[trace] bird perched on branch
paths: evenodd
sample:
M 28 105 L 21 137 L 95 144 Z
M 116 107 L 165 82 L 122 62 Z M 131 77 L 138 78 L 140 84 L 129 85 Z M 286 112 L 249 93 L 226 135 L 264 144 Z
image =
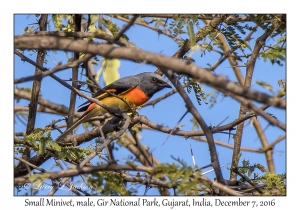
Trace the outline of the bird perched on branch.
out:
M 99 100 L 103 104 L 108 107 L 119 109 L 122 111 L 129 111 L 130 109 L 129 105 L 140 106 L 145 103 L 156 93 L 164 88 L 172 88 L 167 82 L 166 83 L 160 75 L 150 72 L 146 72 L 131 76 L 124 77 L 115 81 L 94 94 L 93 97 Z M 75 121 L 73 125 L 57 138 L 56 141 L 61 141 L 69 133 L 80 124 L 85 121 L 89 119 L 103 114 L 108 112 L 106 109 L 100 106 L 96 103 L 88 101 L 81 105 L 82 107 L 77 111 L 80 112 L 86 111 L 79 119 Z

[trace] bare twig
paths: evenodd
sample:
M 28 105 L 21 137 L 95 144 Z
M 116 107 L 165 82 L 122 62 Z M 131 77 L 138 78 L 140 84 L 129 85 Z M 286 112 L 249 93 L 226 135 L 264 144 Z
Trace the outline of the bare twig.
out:
M 221 183 L 225 184 L 221 170 L 217 153 L 213 138 L 211 129 L 209 129 L 204 120 L 200 114 L 195 107 L 180 83 L 172 71 L 170 70 L 161 69 L 164 73 L 169 79 L 178 91 L 179 95 L 180 94 L 184 101 L 186 105 L 187 110 L 190 112 L 197 121 L 201 127 L 208 141 L 208 145 L 210 153 L 212 165 L 215 171 L 216 177 L 219 183 Z
M 134 24 L 136 20 L 139 16 L 140 15 L 133 15 L 133 18 L 129 21 L 127 25 L 123 27 L 119 33 L 115 36 L 114 37 L 110 42 L 109 40 L 109 43 L 113 43 L 117 42 L 124 33 Z
M 36 113 L 38 101 L 39 96 L 41 87 L 41 80 L 37 80 L 33 82 L 32 86 L 31 99 L 29 105 L 29 109 L 28 122 L 26 128 L 26 134 L 28 135 L 32 133 L 34 129 L 35 125 L 36 117 Z M 41 31 L 45 31 L 47 26 L 47 21 L 48 15 L 44 14 L 45 15 L 41 15 L 41 16 L 38 23 L 39 24 L 39 28 Z M 44 49 L 39 49 L 37 55 L 37 64 L 41 65 L 43 64 L 46 51 L 42 50 Z M 30 157 L 30 150 L 26 147 L 22 155 L 22 159 L 28 160 Z M 34 74 L 37 75 L 41 73 L 43 69 L 36 68 Z M 24 166 L 23 162 L 19 162 L 18 167 L 20 167 Z M 29 165 L 25 165 L 26 168 Z
M 245 88 L 250 89 L 252 78 L 253 73 L 256 60 L 258 58 L 259 52 L 262 46 L 262 42 L 264 43 L 268 36 L 268 32 L 266 32 L 256 40 L 256 43 L 249 61 L 247 64 L 246 75 L 244 83 L 244 85 L 240 80 L 239 78 L 240 84 L 243 84 Z M 238 125 L 234 141 L 234 148 L 232 156 L 232 164 L 231 168 L 237 168 L 239 160 L 240 155 L 240 151 L 242 136 L 243 134 L 244 122 L 242 122 Z M 251 102 L 247 100 L 241 99 L 240 101 L 241 103 L 239 113 L 239 115 L 244 115 L 246 112 L 247 107 L 251 108 L 251 109 L 260 114 L 265 118 L 266 118 L 270 117 L 265 115 L 267 115 L 264 111 L 260 110 L 254 106 Z M 236 179 L 236 174 L 234 174 L 232 170 L 230 175 L 231 179 L 231 180 Z M 231 96 L 237 99 L 240 97 L 238 96 L 234 96 L 230 93 Z M 276 120 L 271 119 L 271 120 L 275 121 Z
M 140 150 L 144 157 L 146 161 L 145 164 L 145 166 L 151 166 L 153 167 L 152 161 L 150 156 L 146 150 L 145 152 L 145 150 L 141 144 L 140 144 L 139 140 L 136 136 L 136 134 L 133 129 L 129 129 L 130 132 L 132 136 L 136 143 L 138 149 Z
M 182 39 L 176 36 L 173 36 L 173 35 L 159 29 L 151 26 L 149 24 L 142 22 L 135 22 L 136 25 L 140 25 L 148 28 L 158 32 L 159 34 L 163 34 L 173 39 L 179 40 L 183 40 Z M 128 23 L 131 21 L 127 19 L 118 15 L 114 18 L 116 18 L 120 20 L 124 21 Z
M 14 80 L 14 84 L 17 84 L 33 80 L 39 80 L 54 73 L 70 68 L 72 68 L 79 65 L 79 64 L 88 60 L 91 58 L 91 55 L 85 55 L 84 57 L 74 61 L 73 62 L 62 65 L 61 63 L 58 63 L 57 66 L 50 70 L 43 68 L 44 73 L 42 73 L 32 76 L 25 77 L 17 79 Z M 35 66 L 36 66 L 36 63 L 16 50 L 14 50 L 14 53 L 20 57 L 21 57 L 21 59 L 28 62 Z M 40 67 L 42 67 L 41 65 Z
M 46 172 L 46 170 L 44 170 L 44 169 L 37 166 L 27 161 L 22 158 L 18 157 L 15 156 L 14 159 L 20 160 L 19 161 L 24 163 L 33 168 L 38 170 L 42 172 Z
M 258 187 L 256 187 L 256 183 L 255 185 L 248 177 L 243 175 L 243 174 L 239 172 L 237 168 L 232 168 L 231 170 L 240 176 L 251 185 L 261 194 L 263 194 L 262 190 Z
M 43 31 L 41 32 L 27 33 L 23 35 L 26 36 L 46 36 L 65 37 L 84 38 L 95 38 L 107 40 L 108 42 L 112 42 L 112 41 L 114 37 L 108 34 L 100 33 L 94 32 L 96 33 L 88 32 L 73 32 L 55 31 Z M 129 47 L 138 48 L 134 45 L 133 44 L 121 39 L 115 41 L 115 44 L 125 47 Z

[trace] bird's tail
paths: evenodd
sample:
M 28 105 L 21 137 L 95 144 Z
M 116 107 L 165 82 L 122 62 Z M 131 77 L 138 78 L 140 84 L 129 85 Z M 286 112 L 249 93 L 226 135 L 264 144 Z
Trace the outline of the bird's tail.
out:
M 56 141 L 60 141 L 64 139 L 68 134 L 80 124 L 85 121 L 91 118 L 92 116 L 93 118 L 93 114 L 92 111 L 94 110 L 89 111 L 91 112 L 85 113 L 84 113 L 80 118 L 76 120 L 72 126 L 70 127 L 55 140 Z

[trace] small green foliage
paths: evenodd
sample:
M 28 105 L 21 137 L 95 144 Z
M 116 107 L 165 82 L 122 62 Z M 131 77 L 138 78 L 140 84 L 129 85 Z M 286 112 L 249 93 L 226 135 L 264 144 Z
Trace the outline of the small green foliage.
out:
M 280 87 L 283 89 L 281 90 L 285 92 L 286 90 L 286 80 L 280 79 L 282 80 L 278 80 L 278 83 L 279 87 Z
M 112 196 L 118 195 L 127 196 L 133 195 L 137 191 L 132 188 L 128 187 L 128 189 L 126 189 L 126 187 L 124 183 L 122 174 L 106 171 L 102 172 L 96 172 L 92 174 L 93 175 L 89 177 L 87 181 L 88 185 L 92 187 L 99 195 Z
M 280 175 L 280 174 L 267 173 L 257 179 L 257 181 L 261 182 L 266 184 L 267 186 L 264 190 L 264 195 L 273 195 L 272 190 L 272 189 L 277 188 L 279 191 L 281 196 L 285 196 L 286 194 L 286 185 L 285 181 L 286 177 L 286 174 L 284 174 Z
M 96 24 L 98 19 L 98 15 L 96 14 L 91 14 L 90 16 L 89 14 L 89 19 L 88 32 L 100 32 L 102 31 L 96 28 Z M 88 40 L 93 40 L 93 38 L 89 38 Z
M 52 21 L 53 19 L 54 26 L 57 31 L 61 31 L 63 27 L 62 20 L 62 15 L 57 14 L 53 14 L 52 17 Z
M 32 25 L 33 26 L 28 26 L 23 29 L 22 31 L 24 34 L 27 33 L 33 33 L 34 31 L 34 26 Z
M 267 82 L 261 81 L 256 81 L 255 83 L 261 86 L 266 88 L 266 89 L 270 91 L 274 94 L 273 88 L 272 85 L 268 84 Z
M 200 83 L 193 79 L 189 77 L 184 77 L 184 84 L 190 84 L 187 87 L 187 92 L 190 94 L 192 90 L 193 90 L 197 101 L 199 105 L 201 105 L 201 101 L 204 100 L 204 101 L 206 100 L 206 96 L 203 89 L 200 85 Z M 207 104 L 206 101 L 205 104 Z
M 203 193 L 202 190 L 206 187 L 199 181 L 200 173 L 195 173 L 192 168 L 185 165 L 184 163 L 182 167 L 177 166 L 179 165 L 172 164 L 161 164 L 157 166 L 154 169 L 155 178 L 159 178 L 162 176 L 168 177 L 167 178 L 169 182 L 169 187 L 171 187 L 176 186 L 176 190 L 177 194 L 188 195 L 200 195 L 198 194 Z
M 215 89 L 211 90 L 210 92 L 206 93 L 206 98 L 209 98 L 209 104 L 210 104 L 209 108 L 212 108 L 215 104 L 216 106 L 219 96 L 227 97 L 225 96 L 227 95 L 223 95 L 222 92 L 219 91 Z M 222 97 L 221 101 L 223 99 Z
M 190 45 L 193 46 L 197 43 L 196 42 L 193 26 L 193 22 L 191 21 L 189 21 L 187 25 L 188 37 L 189 35 L 190 41 Z
M 231 48 L 232 51 L 239 49 L 243 52 L 245 48 L 251 49 L 250 48 L 246 41 L 241 38 L 238 32 L 242 33 L 241 32 L 241 31 L 244 33 L 243 27 L 236 23 L 237 24 L 230 25 L 221 29 L 222 34 L 223 34 Z M 236 30 L 237 28 L 237 32 Z
M 113 36 L 118 34 L 119 33 L 120 29 L 117 24 L 114 23 L 110 20 L 106 18 L 103 18 L 104 22 L 104 24 L 106 28 Z M 130 39 L 124 34 L 120 37 L 126 40 L 127 41 Z
M 39 155 L 43 155 L 46 151 L 46 143 L 47 139 L 43 137 L 41 139 L 40 137 L 39 148 Z
M 175 184 L 179 181 L 186 180 L 190 177 L 193 171 L 194 170 L 190 167 L 183 166 L 182 168 L 179 168 L 179 166 L 172 163 L 173 164 L 161 164 L 155 167 L 154 169 L 155 177 L 158 178 L 163 174 L 169 179 L 171 184 Z
M 277 47 L 273 47 L 261 54 L 261 56 L 264 60 L 265 61 L 269 60 L 272 64 L 278 64 L 279 66 L 283 66 L 282 62 L 280 61 L 285 61 L 286 59 L 286 49 L 284 48 Z
M 238 170 L 243 174 L 249 178 L 254 184 L 264 184 L 267 186 L 263 188 L 262 187 L 263 195 L 278 195 L 278 192 L 276 192 L 276 188 L 279 192 L 281 196 L 286 194 L 286 184 L 285 182 L 286 176 L 285 174 L 279 175 L 281 174 L 273 174 L 268 172 L 268 171 L 263 165 L 259 164 L 255 164 L 251 165 L 249 160 L 242 160 L 242 165 L 238 167 Z M 241 178 L 240 180 L 240 184 L 243 185 L 247 182 Z M 263 174 L 259 176 L 258 172 L 255 173 L 256 169 L 257 170 L 263 173 Z
M 98 19 L 98 15 L 96 14 L 91 14 L 89 15 L 90 19 L 90 24 L 95 24 L 96 23 Z
M 245 159 L 242 161 L 242 165 L 239 169 L 240 172 L 244 174 L 247 174 L 248 177 L 250 177 L 256 169 L 257 169 L 264 173 L 267 172 L 267 169 L 263 166 L 260 164 L 258 164 L 250 165 L 250 161 Z
M 25 87 L 19 88 L 18 87 L 16 84 L 15 88 L 21 91 L 27 92 L 30 93 L 32 92 L 32 89 L 30 88 Z M 16 98 L 14 98 L 16 101 L 16 103 L 19 103 L 22 98 L 19 97 L 15 95 L 14 97 Z
M 185 21 L 185 20 L 186 19 L 182 18 L 177 21 L 175 22 L 174 20 L 170 25 L 172 26 L 169 28 L 173 29 L 173 35 L 176 36 L 180 34 L 184 34 L 186 33 L 183 29 Z
M 40 155 L 44 154 L 46 150 L 46 144 L 50 141 L 52 140 L 50 133 L 50 131 L 47 127 L 46 129 L 36 128 L 31 134 L 27 135 L 24 136 L 24 140 L 25 142 L 29 142 L 34 145 L 34 147 L 33 149 L 39 152 Z
M 195 59 L 192 58 L 188 56 L 184 56 L 183 59 L 189 61 L 193 62 L 194 63 L 195 63 Z
M 80 162 L 84 160 L 84 158 L 92 152 L 90 149 L 83 148 L 69 147 L 61 147 L 60 149 L 59 147 L 56 153 L 58 158 L 59 158 L 63 160 L 67 160 L 72 162 L 72 161 L 76 162 Z M 57 146 L 58 145 L 52 144 L 52 146 L 55 145 L 55 148 L 57 148 Z
M 34 174 L 30 175 L 29 180 L 31 182 L 36 182 L 35 185 L 38 186 L 39 186 L 41 182 L 49 178 L 49 174 L 48 173 L 44 173 L 42 174 Z
M 49 141 L 48 144 L 49 147 L 59 152 L 61 151 L 61 146 L 58 145 L 57 142 L 53 141 Z
M 191 120 L 189 120 L 193 123 L 192 130 L 193 131 L 200 130 L 201 128 L 201 127 L 197 121 L 193 116 Z

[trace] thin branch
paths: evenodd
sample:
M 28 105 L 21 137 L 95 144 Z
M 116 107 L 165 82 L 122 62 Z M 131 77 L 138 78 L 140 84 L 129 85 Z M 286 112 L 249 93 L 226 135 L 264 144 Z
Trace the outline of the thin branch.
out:
M 245 176 L 240 172 L 239 172 L 237 168 L 232 168 L 231 170 L 240 176 L 251 185 L 261 194 L 263 194 L 262 190 L 258 187 L 257 186 L 257 185 L 250 180 L 247 176 Z
M 31 100 L 30 98 L 29 109 L 28 120 L 26 128 L 26 134 L 28 135 L 32 133 L 34 129 L 35 125 L 37 108 L 38 100 L 40 92 L 41 86 L 41 80 L 35 80 L 32 85 Z M 42 14 L 38 22 L 39 26 L 40 31 L 45 31 L 47 26 L 47 21 L 48 15 L 46 14 Z M 37 59 L 37 64 L 41 65 L 43 64 L 46 51 L 42 49 L 38 50 L 36 61 Z M 26 147 L 24 151 L 23 150 L 22 158 L 26 160 L 30 159 L 30 150 Z M 37 75 L 41 73 L 43 69 L 36 68 L 34 74 Z M 23 164 L 25 163 L 19 162 L 18 166 L 20 167 L 25 165 Z M 26 167 L 28 168 L 28 164 L 24 166 Z
M 133 15 L 133 17 L 128 23 L 128 24 L 123 27 L 119 33 L 115 36 L 114 37 L 110 42 L 109 40 L 109 43 L 113 43 L 117 42 L 126 31 L 134 24 L 136 20 L 139 16 L 140 15 Z
M 285 139 L 286 139 L 286 136 L 279 136 L 276 140 L 267 146 L 262 149 L 264 153 L 265 152 L 269 150 L 272 150 L 275 145 Z
M 30 163 L 30 162 L 27 161 L 22 158 L 18 157 L 15 156 L 14 159 L 20 160 L 19 161 L 24 163 L 33 168 L 38 170 L 42 172 L 48 172 L 46 170 L 35 165 Z
M 111 164 L 112 165 L 106 164 L 102 164 L 102 165 L 87 167 L 79 167 L 75 169 L 69 169 L 61 171 L 55 172 L 50 172 L 45 174 L 47 174 L 49 179 L 56 179 L 64 177 L 72 177 L 81 174 L 85 174 L 94 172 L 99 171 L 104 171 L 117 170 L 115 171 L 123 170 L 127 170 L 142 171 L 146 172 L 151 173 L 153 169 L 152 167 L 138 166 L 121 165 Z M 14 178 L 14 185 L 18 185 L 29 181 L 29 177 L 27 174 L 26 176 Z
M 36 166 L 21 158 L 15 156 L 14 158 L 26 164 L 31 167 L 44 173 L 47 173 L 47 171 L 42 168 L 40 168 Z M 76 189 L 72 187 L 69 183 L 64 184 L 73 192 L 79 196 L 81 195 L 77 192 L 79 191 L 85 194 L 85 195 L 89 195 L 89 194 L 85 192 L 80 189 Z
M 144 157 L 146 161 L 145 164 L 145 166 L 152 166 L 153 168 L 152 160 L 151 156 L 148 153 L 140 143 L 138 137 L 137 139 L 136 132 L 132 129 L 130 128 L 129 130 L 131 134 L 131 135 L 135 141 L 138 149 L 140 150 Z
M 135 22 L 136 25 L 140 25 L 148 28 L 158 32 L 159 34 L 163 34 L 173 39 L 179 40 L 183 40 L 182 39 L 176 36 L 173 36 L 173 35 L 159 29 L 151 26 L 146 23 L 142 22 Z M 128 23 L 131 21 L 123 17 L 117 15 L 116 17 L 113 17 L 118 19 L 124 21 Z
M 130 171 L 141 171 L 146 172 L 152 174 L 154 169 L 155 168 L 143 166 L 121 165 L 112 164 L 114 165 L 104 164 L 102 165 L 88 167 L 84 167 L 75 169 L 69 169 L 56 172 L 51 172 L 45 173 L 49 179 L 56 179 L 64 177 L 71 177 L 82 174 L 88 174 L 93 172 L 102 171 L 125 171 L 123 170 Z M 241 196 L 242 194 L 239 193 L 215 181 L 212 181 L 204 176 L 200 176 L 199 181 L 203 181 L 208 183 L 214 187 L 218 188 L 223 191 L 229 195 Z M 14 178 L 14 185 L 21 185 L 29 182 L 29 176 L 24 176 L 22 177 Z M 158 184 L 164 186 L 162 187 L 170 188 L 170 185 L 166 182 L 161 182 L 157 180 L 156 179 L 155 183 L 160 183 Z M 152 181 L 154 180 L 153 178 Z
M 169 134 L 173 129 L 160 125 L 157 124 L 151 121 L 145 116 L 134 116 L 136 117 L 132 118 L 132 124 L 141 123 L 146 125 L 155 130 L 156 130 Z M 256 115 L 252 113 L 250 114 L 249 114 L 237 119 L 230 123 L 222 126 L 217 127 L 213 127 L 211 130 L 212 133 L 218 133 L 225 130 L 232 130 L 234 126 L 235 126 L 241 122 L 242 121 L 244 121 Z M 176 135 L 183 136 L 186 138 L 192 137 L 195 136 L 204 136 L 205 134 L 202 130 L 200 131 L 185 131 L 177 129 L 179 130 L 173 130 L 173 135 Z
M 192 18 L 192 16 L 199 18 L 197 19 L 206 20 L 213 20 L 215 17 L 215 15 L 208 15 L 210 16 L 203 14 L 181 14 L 177 15 L 169 14 L 142 14 L 139 16 L 143 17 L 147 17 L 162 18 L 166 18 L 173 19 L 175 15 L 178 18 Z M 230 16 L 227 18 L 226 18 L 225 22 L 228 23 L 240 22 L 253 21 L 249 16 L 244 15 L 238 17 Z M 268 20 L 264 21 L 267 22 L 271 22 Z
M 64 115 L 67 115 L 68 111 L 68 108 L 66 106 L 57 104 L 54 103 L 42 98 L 39 98 L 38 101 L 39 104 L 44 107 L 48 108 Z M 23 91 L 17 88 L 14 88 L 14 93 L 15 97 L 22 98 L 29 100 L 31 99 L 31 94 L 25 91 Z M 82 114 L 78 112 L 75 112 L 75 115 L 78 119 Z
M 242 83 L 243 81 L 240 82 L 241 86 L 243 84 L 245 88 L 250 89 L 255 64 L 257 57 L 258 59 L 259 52 L 262 46 L 261 42 L 265 42 L 268 36 L 268 32 L 266 32 L 256 40 L 256 43 L 249 61 L 248 61 L 246 70 L 246 74 L 244 84 Z M 231 168 L 237 168 L 240 156 L 240 151 L 242 136 L 243 136 L 244 122 L 242 122 L 242 123 L 238 125 L 236 133 L 234 140 L 234 148 L 232 156 L 232 163 Z M 258 113 L 258 110 L 262 116 L 266 118 L 267 117 L 268 118 L 269 116 L 266 116 L 265 112 L 261 110 L 259 110 L 249 101 L 241 98 L 240 100 L 241 104 L 240 106 L 239 115 L 243 115 L 246 113 L 247 107 L 250 108 L 250 105 L 252 110 Z M 231 169 L 231 175 L 230 173 L 231 180 L 236 179 L 236 173 L 235 175 Z M 239 100 L 239 96 L 234 96 L 230 93 L 231 96 Z M 280 122 L 276 120 L 276 121 L 280 123 Z
M 223 21 L 226 16 L 227 15 L 221 15 L 221 17 L 214 17 L 213 20 L 211 20 L 209 24 L 208 24 L 200 30 L 195 34 L 195 39 L 196 43 L 203 39 L 204 38 L 208 35 L 210 31 L 216 29 L 219 24 Z M 191 45 L 190 40 L 186 40 L 186 41 L 177 52 L 174 53 L 172 57 L 175 58 L 183 58 L 184 55 L 191 49 Z M 160 75 L 162 75 L 162 72 L 158 69 L 154 72 Z M 156 66 L 160 66 L 162 65 L 158 65 Z
M 145 155 L 144 157 L 144 152 L 142 152 L 140 148 L 141 148 L 145 150 L 141 145 L 141 147 L 139 146 L 138 148 L 136 141 L 131 136 L 127 135 L 123 135 L 118 139 L 122 144 L 125 147 L 136 157 L 141 164 L 146 165 L 148 164 L 149 160 L 146 160 Z M 156 165 L 160 164 L 160 163 L 152 154 L 151 157 Z M 146 151 L 145 152 L 148 154 Z M 149 157 L 148 159 L 150 159 Z M 149 162 L 151 163 L 151 161 Z M 149 164 L 151 165 L 153 164 Z
M 102 33 L 92 32 L 73 32 L 55 31 L 43 31 L 41 32 L 27 33 L 22 36 L 48 36 L 63 37 L 68 38 L 66 37 L 81 38 L 96 38 L 106 40 L 111 43 L 114 37 L 111 35 Z M 128 47 L 137 48 L 136 46 L 122 39 L 118 39 L 120 40 L 115 41 L 115 45 L 116 44 L 123 47 Z
M 208 141 L 208 145 L 210 153 L 211 161 L 213 167 L 215 171 L 216 177 L 219 183 L 225 183 L 223 177 L 221 170 L 217 153 L 213 138 L 211 129 L 209 129 L 204 120 L 200 114 L 197 110 L 180 83 L 173 72 L 170 70 L 161 69 L 164 73 L 169 79 L 178 91 L 178 92 L 184 101 L 186 105 L 187 110 L 190 112 L 197 121 L 203 130 Z
M 286 125 L 281 122 L 275 118 L 265 112 L 260 108 L 256 107 L 251 101 L 246 99 L 239 96 L 237 96 L 229 92 L 227 92 L 227 94 L 241 103 L 242 105 L 256 113 L 256 114 L 261 116 L 265 119 L 270 123 L 278 127 L 284 131 L 286 131 Z
M 143 107 L 149 106 L 151 105 L 153 106 L 164 99 L 169 97 L 170 96 L 171 96 L 176 93 L 177 93 L 177 89 L 174 89 L 172 90 L 166 94 L 162 96 L 148 102 L 140 106 Z M 183 85 L 184 88 L 188 86 L 189 84 L 188 82 L 187 84 Z
M 122 127 L 121 128 L 116 134 L 109 138 L 105 139 L 104 143 L 101 145 L 96 147 L 96 150 L 93 152 L 88 156 L 80 163 L 78 168 L 79 170 L 83 167 L 93 158 L 98 154 L 105 148 L 114 140 L 120 137 L 125 131 L 128 127 L 130 123 L 130 119 L 128 115 L 126 113 L 122 113 L 122 116 L 125 121 Z M 54 195 L 54 194 L 58 189 L 58 187 L 54 188 L 47 194 L 50 195 Z M 61 181 L 61 184 L 63 184 L 68 181 L 68 179 L 70 178 L 66 177 Z
M 263 148 L 264 148 L 268 147 L 268 143 L 267 138 L 264 132 L 258 119 L 257 118 L 253 118 L 252 121 L 257 133 Z M 273 157 L 272 154 L 274 153 L 270 150 L 266 150 L 265 153 L 267 163 L 269 172 L 272 173 L 276 173 L 275 168 Z
M 50 76 L 64 86 L 69 89 L 75 92 L 79 95 L 87 99 L 88 100 L 97 104 L 108 111 L 109 113 L 120 114 L 119 110 L 109 107 L 103 104 L 96 99 L 95 99 L 84 94 L 75 88 L 64 81 L 60 79 L 60 78 L 55 75 L 51 74 Z M 128 102 L 116 95 L 107 91 L 102 89 L 102 90 L 108 94 L 118 98 L 124 102 L 130 107 L 128 103 Z M 39 65 L 35 63 L 34 63 L 33 65 Z M 43 69 L 45 70 L 44 67 Z M 75 52 L 77 52 L 76 50 Z
M 74 114 L 75 110 L 76 96 L 76 92 L 72 91 L 71 91 L 70 95 L 69 104 L 69 110 L 67 120 L 67 129 L 73 125 Z M 72 86 L 75 88 L 73 89 L 78 89 L 78 83 L 76 82 L 74 82 L 78 80 L 78 65 L 73 67 L 72 68 Z M 79 14 L 75 14 L 73 17 L 74 24 L 74 28 L 75 32 L 79 32 L 81 27 L 81 20 L 82 16 Z M 79 52 L 74 52 L 73 54 L 74 56 L 74 60 L 78 60 L 79 58 Z
M 70 68 L 72 68 L 79 65 L 79 64 L 84 62 L 88 60 L 93 56 L 89 55 L 85 55 L 84 57 L 74 61 L 73 62 L 62 65 L 61 63 L 58 63 L 57 66 L 50 70 L 43 68 L 44 73 L 42 73 L 32 76 L 25 77 L 17 79 L 14 80 L 14 84 L 17 84 L 33 80 L 40 80 L 45 77 L 57 72 Z M 22 60 L 32 64 L 32 65 L 36 66 L 36 63 L 16 50 L 14 50 L 14 53 L 20 57 L 21 57 Z M 40 67 L 42 67 L 41 65 Z

